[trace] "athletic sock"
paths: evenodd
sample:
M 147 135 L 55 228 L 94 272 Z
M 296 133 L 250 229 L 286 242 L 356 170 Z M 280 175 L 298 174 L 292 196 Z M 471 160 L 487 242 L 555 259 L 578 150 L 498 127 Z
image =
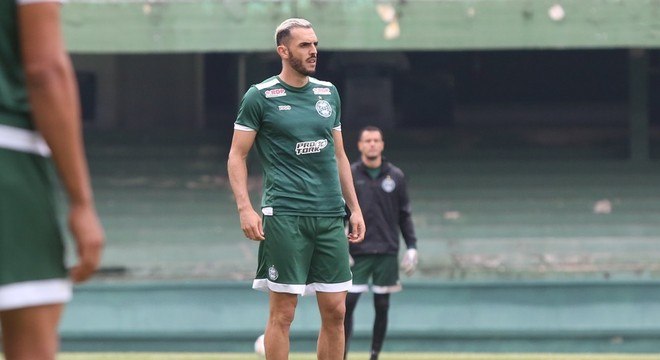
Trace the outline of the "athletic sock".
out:
M 374 294 L 375 319 L 374 323 L 373 332 L 372 344 L 371 348 L 372 360 L 377 358 L 382 348 L 386 334 L 388 323 L 388 315 L 390 294 Z

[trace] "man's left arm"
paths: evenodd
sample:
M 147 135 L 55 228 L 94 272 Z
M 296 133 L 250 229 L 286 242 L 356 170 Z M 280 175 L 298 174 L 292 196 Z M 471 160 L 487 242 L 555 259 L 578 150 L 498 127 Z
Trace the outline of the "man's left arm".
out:
M 409 276 L 413 274 L 416 270 L 418 261 L 417 244 L 417 238 L 415 234 L 412 218 L 410 201 L 407 190 L 407 185 L 404 177 L 402 177 L 398 185 L 399 202 L 400 206 L 399 211 L 399 226 L 408 250 L 407 250 L 402 259 L 401 266 L 405 273 Z
M 351 231 L 348 235 L 349 242 L 354 243 L 361 242 L 364 238 L 366 229 L 361 210 L 357 198 L 355 190 L 349 161 L 344 149 L 342 134 L 340 130 L 333 130 L 333 135 L 335 150 L 335 155 L 337 162 L 339 178 L 343 197 L 350 212 L 349 222 Z

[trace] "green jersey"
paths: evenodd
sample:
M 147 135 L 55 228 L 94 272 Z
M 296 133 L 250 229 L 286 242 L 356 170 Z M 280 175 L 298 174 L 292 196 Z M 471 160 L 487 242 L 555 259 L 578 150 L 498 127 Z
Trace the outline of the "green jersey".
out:
M 344 202 L 341 191 L 335 154 L 333 131 L 340 131 L 340 100 L 337 90 L 332 83 L 310 78 L 305 86 L 298 88 L 287 85 L 278 77 L 271 77 L 263 82 L 252 86 L 246 93 L 240 105 L 235 126 L 235 131 L 256 131 L 255 146 L 262 163 L 264 175 L 263 185 L 262 210 L 265 215 L 344 216 Z
M 18 40 L 17 17 L 17 4 L 26 1 L 6 0 L 0 1 L 0 65 L 3 69 L 0 72 L 0 125 L 8 125 L 21 128 L 31 128 L 29 113 L 28 97 L 25 82 L 25 78 L 22 66 Z

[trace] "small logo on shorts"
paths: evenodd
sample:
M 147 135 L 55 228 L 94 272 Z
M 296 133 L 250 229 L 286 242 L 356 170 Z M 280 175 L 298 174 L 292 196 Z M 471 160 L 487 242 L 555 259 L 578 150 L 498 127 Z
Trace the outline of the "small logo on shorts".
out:
M 268 270 L 268 278 L 273 281 L 277 280 L 279 276 L 279 274 L 277 270 L 273 264 Z

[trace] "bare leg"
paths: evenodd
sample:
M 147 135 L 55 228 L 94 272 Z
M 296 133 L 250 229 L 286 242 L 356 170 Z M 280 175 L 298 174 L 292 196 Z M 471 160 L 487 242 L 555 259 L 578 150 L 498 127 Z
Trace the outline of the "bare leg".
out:
M 344 360 L 346 360 L 353 331 L 353 314 L 361 293 L 348 293 L 346 300 L 346 311 L 344 325 L 345 339 L 345 343 Z
M 6 360 L 55 360 L 59 345 L 59 339 L 57 331 L 63 307 L 62 303 L 51 305 L 38 306 L 0 312 L 0 320 L 2 327 L 2 338 L 4 353 Z
M 326 293 L 328 292 L 317 292 L 317 299 L 322 321 L 321 328 L 319 335 L 317 351 L 318 360 L 342 360 L 344 355 L 344 348 L 345 344 L 344 333 L 344 328 L 345 304 L 346 292 Z
M 296 294 L 283 293 L 279 293 L 271 291 L 269 296 L 270 310 L 269 319 L 266 328 L 264 342 L 267 360 L 288 360 L 289 356 L 290 343 L 289 338 L 290 327 L 293 321 L 298 298 Z

